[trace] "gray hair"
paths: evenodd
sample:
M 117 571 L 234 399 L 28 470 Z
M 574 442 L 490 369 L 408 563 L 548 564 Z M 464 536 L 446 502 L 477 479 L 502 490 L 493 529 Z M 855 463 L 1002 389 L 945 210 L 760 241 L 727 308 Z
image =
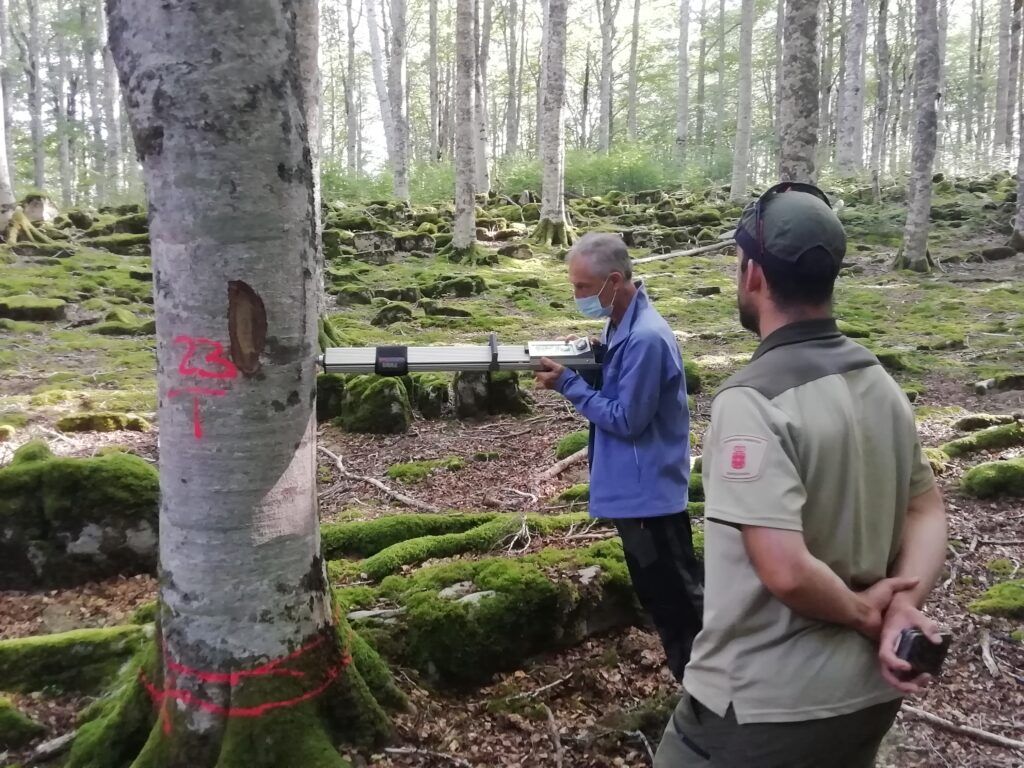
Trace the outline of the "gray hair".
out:
M 619 272 L 628 280 L 632 278 L 632 261 L 622 238 L 619 234 L 590 232 L 584 235 L 575 243 L 566 256 L 566 264 L 581 256 L 587 258 L 591 269 L 596 277 L 605 278 L 614 272 Z

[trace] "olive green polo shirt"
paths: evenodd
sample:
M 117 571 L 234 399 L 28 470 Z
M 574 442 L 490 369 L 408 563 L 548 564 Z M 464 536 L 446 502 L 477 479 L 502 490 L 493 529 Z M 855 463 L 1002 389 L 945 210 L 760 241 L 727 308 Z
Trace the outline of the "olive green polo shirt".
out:
M 802 532 L 809 551 L 835 571 L 852 590 L 862 589 L 885 577 L 897 554 L 909 499 L 930 489 L 935 481 L 918 439 L 912 406 L 872 353 L 840 334 L 833 319 L 790 324 L 765 339 L 748 365 L 725 383 L 713 401 L 710 431 L 704 439 L 703 478 L 705 493 L 705 625 L 696 639 L 683 681 L 687 692 L 722 717 L 731 703 L 739 723 L 796 721 L 838 716 L 899 697 L 880 675 L 875 644 L 852 629 L 799 616 L 771 594 L 759 579 L 744 548 L 740 526 L 753 525 Z

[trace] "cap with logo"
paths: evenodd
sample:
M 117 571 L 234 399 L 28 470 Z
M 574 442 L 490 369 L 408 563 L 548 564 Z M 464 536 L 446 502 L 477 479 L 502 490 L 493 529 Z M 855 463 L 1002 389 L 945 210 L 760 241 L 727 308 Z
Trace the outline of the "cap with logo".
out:
M 827 270 L 837 276 L 846 253 L 846 234 L 825 193 L 814 185 L 794 182 L 785 182 L 773 186 L 743 211 L 734 236 L 745 256 L 763 265 L 790 272 L 797 276 L 819 274 Z

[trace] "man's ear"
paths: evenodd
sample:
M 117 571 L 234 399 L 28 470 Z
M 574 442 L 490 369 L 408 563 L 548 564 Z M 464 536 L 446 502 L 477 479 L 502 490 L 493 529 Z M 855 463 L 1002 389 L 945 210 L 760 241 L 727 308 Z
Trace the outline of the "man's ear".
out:
M 755 293 L 762 290 L 766 287 L 766 283 L 763 271 L 761 267 L 755 260 L 748 259 L 746 270 L 741 272 L 741 278 L 747 293 Z

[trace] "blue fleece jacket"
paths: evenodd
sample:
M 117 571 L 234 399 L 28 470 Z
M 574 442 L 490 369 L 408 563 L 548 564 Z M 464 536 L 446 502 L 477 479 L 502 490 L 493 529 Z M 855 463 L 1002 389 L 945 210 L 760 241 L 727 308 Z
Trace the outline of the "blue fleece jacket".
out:
M 610 518 L 655 517 L 686 510 L 690 467 L 689 448 L 689 417 L 684 369 L 677 342 L 667 323 L 653 307 L 641 284 L 618 327 L 606 326 L 602 339 L 607 344 L 602 365 L 600 389 L 595 389 L 580 375 L 567 369 L 557 381 L 557 388 L 590 423 L 589 457 L 591 472 L 589 509 L 591 517 Z

